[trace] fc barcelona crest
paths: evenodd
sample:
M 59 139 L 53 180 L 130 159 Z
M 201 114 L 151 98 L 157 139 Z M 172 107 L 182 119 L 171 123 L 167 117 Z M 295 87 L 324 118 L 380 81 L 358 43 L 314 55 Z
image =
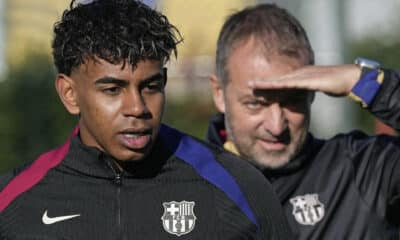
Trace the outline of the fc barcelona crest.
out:
M 167 202 L 163 203 L 164 211 L 163 215 L 161 218 L 163 225 L 164 230 L 171 234 L 179 236 L 190 233 L 194 229 L 195 225 L 196 217 L 194 214 L 194 210 L 195 202 L 182 201 L 180 202 L 173 201 L 171 202 Z
M 318 194 L 308 194 L 301 196 L 297 196 L 289 200 L 293 206 L 293 210 L 292 212 L 295 218 L 300 224 L 307 225 L 314 225 L 320 221 L 321 221 L 324 216 L 325 212 L 324 204 L 319 201 Z

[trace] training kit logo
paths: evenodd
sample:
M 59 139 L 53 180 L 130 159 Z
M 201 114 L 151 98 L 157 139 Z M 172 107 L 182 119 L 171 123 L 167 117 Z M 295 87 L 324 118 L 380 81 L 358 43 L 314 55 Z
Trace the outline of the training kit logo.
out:
M 162 220 L 164 229 L 169 233 L 179 236 L 187 234 L 193 230 L 195 226 L 196 217 L 194 214 L 194 210 L 195 202 L 182 201 L 180 202 L 173 201 L 171 202 L 164 202 L 163 205 L 164 209 L 164 213 L 160 220 Z
M 320 221 L 321 221 L 325 213 L 325 209 L 324 204 L 321 203 L 318 198 L 318 194 L 307 194 L 302 196 L 297 196 L 290 199 L 291 204 L 293 205 L 293 209 L 292 213 L 297 221 L 301 224 L 306 225 L 314 225 Z

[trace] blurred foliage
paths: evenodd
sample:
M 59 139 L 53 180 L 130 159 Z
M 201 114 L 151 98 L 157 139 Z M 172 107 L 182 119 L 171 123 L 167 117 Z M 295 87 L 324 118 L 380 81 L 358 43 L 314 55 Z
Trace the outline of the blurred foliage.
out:
M 198 97 L 197 98 L 187 97 L 178 101 L 167 101 L 166 111 L 164 117 L 164 122 L 174 127 L 184 131 L 194 136 L 199 138 L 204 139 L 207 129 L 208 121 L 212 114 L 216 111 L 213 104 L 212 99 L 206 99 Z
M 75 119 L 67 113 L 59 100 L 54 88 L 55 72 L 52 63 L 47 55 L 36 53 L 30 53 L 20 65 L 16 66 L 11 66 L 4 80 L 0 84 L 0 147 L 0 173 L 24 162 L 32 160 L 41 153 L 62 143 L 73 127 L 75 123 Z
M 25 162 L 33 160 L 42 153 L 63 143 L 70 133 L 77 122 L 77 118 L 71 115 L 67 112 L 59 99 L 54 87 L 55 71 L 52 62 L 47 55 L 35 53 L 30 53 L 20 65 L 10 68 L 4 80 L 0 82 L 0 174 Z M 167 104 L 164 117 L 164 122 L 198 137 L 203 138 L 205 133 L 210 110 L 212 106 L 211 102 L 198 101 L 199 99 L 191 98 L 189 99 L 184 99 L 174 102 L 167 100 Z
M 379 38 L 369 38 L 359 41 L 355 41 L 351 43 L 349 48 L 350 50 L 349 55 L 351 60 L 358 56 L 361 56 L 366 58 L 375 59 L 381 63 L 383 67 L 394 69 L 400 69 L 400 63 L 399 59 L 400 53 L 400 34 L 398 34 L 397 41 L 391 40 L 385 41 L 384 35 Z M 395 37 L 386 37 L 392 39 Z
M 372 59 L 379 61 L 384 68 L 396 69 L 400 70 L 400 63 L 399 59 L 400 53 L 400 34 L 393 33 L 398 37 L 392 35 L 366 38 L 358 41 L 354 41 L 349 44 L 347 56 L 347 62 L 351 62 L 357 57 L 362 57 Z M 357 123 L 359 123 L 360 129 L 370 134 L 374 134 L 374 129 L 375 119 L 369 112 L 363 109 L 358 106 L 354 106 L 354 116 Z M 397 38 L 397 41 L 393 40 Z

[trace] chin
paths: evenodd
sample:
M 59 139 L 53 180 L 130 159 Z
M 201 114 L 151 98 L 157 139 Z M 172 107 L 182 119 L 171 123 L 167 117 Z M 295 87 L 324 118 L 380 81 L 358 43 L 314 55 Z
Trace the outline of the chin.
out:
M 132 162 L 139 161 L 143 160 L 146 156 L 146 154 L 144 153 L 132 153 L 132 151 L 124 151 L 124 152 L 117 154 L 116 154 L 112 156 L 118 161 L 125 162 Z
M 254 160 L 249 161 L 251 162 L 258 168 L 262 170 L 269 169 L 277 169 L 281 168 L 285 166 L 289 163 L 290 159 L 290 157 L 286 154 L 282 156 L 274 156 L 268 155 L 270 156 L 265 156 L 260 161 Z

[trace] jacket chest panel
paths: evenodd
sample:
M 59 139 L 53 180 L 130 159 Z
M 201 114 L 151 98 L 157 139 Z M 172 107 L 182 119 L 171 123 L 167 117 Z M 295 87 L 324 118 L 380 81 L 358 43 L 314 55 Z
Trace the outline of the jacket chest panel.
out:
M 384 230 L 385 223 L 373 213 L 360 194 L 355 182 L 354 172 L 350 165 L 349 159 L 344 158 L 344 156 L 329 156 L 329 154 L 321 154 L 306 171 L 301 180 L 297 182 L 295 187 L 283 203 L 285 212 L 293 231 L 298 233 L 298 239 L 320 239 L 322 235 L 326 239 L 361 239 L 358 235 L 360 231 L 366 233 L 374 239 L 382 239 Z M 283 178 L 278 180 L 287 183 L 293 180 L 289 177 L 288 179 Z M 358 222 L 357 227 L 353 224 Z
M 5 212 L 5 219 L 12 219 L 10 234 L 7 239 L 23 239 L 27 237 L 35 239 L 35 236 L 41 236 L 37 239 L 57 239 L 61 237 L 65 239 L 131 239 L 134 235 L 135 239 L 172 239 L 176 238 L 183 239 L 218 239 L 218 229 L 221 224 L 218 219 L 213 191 L 207 183 L 203 181 L 188 182 L 154 183 L 149 182 L 141 183 L 124 179 L 121 184 L 116 184 L 112 181 L 102 181 L 97 184 L 74 184 L 67 188 L 61 184 L 42 183 L 19 197 Z M 46 196 L 46 201 L 43 201 L 43 196 Z

